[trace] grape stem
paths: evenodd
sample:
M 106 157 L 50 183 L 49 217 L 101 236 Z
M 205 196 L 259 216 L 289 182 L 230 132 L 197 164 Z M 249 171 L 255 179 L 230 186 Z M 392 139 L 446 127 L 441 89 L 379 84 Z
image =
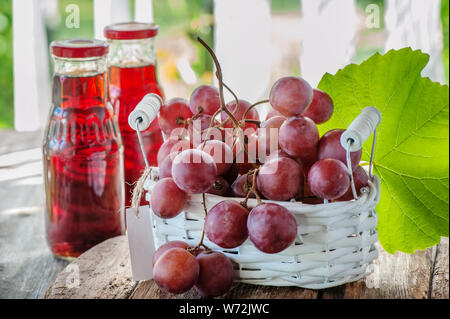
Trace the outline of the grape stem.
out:
M 211 250 L 203 243 L 205 232 L 205 227 L 203 227 L 201 238 L 199 242 L 193 249 L 193 251 L 196 251 L 198 248 L 203 247 L 208 251 Z M 202 202 L 205 214 L 205 219 L 207 214 L 208 213 L 206 205 L 206 197 L 205 193 L 202 193 Z
M 244 113 L 242 118 L 245 119 L 246 119 L 246 117 L 249 111 L 255 107 L 259 105 L 268 103 L 271 101 L 267 100 L 263 100 L 258 102 L 257 102 L 252 105 L 248 107 Z

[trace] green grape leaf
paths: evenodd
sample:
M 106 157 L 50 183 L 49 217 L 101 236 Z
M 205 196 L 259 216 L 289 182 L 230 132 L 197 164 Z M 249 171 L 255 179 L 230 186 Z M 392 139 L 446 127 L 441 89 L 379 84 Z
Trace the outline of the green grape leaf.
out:
M 381 180 L 381 200 L 377 208 L 379 218 L 378 227 L 380 244 L 390 253 L 398 251 L 413 253 L 439 243 L 441 236 L 449 237 L 449 88 L 421 76 L 421 72 L 429 61 L 429 55 L 407 48 L 399 50 L 392 50 L 384 55 L 376 54 L 359 65 L 350 65 L 339 71 L 334 75 L 325 74 L 318 87 L 332 96 L 335 106 L 335 112 L 331 120 L 320 127 L 321 133 L 334 128 L 346 128 L 365 106 L 374 106 L 380 110 L 383 118 L 378 130 L 374 161 L 374 172 Z M 363 160 L 369 161 L 372 142 L 370 138 L 365 144 L 363 150 Z

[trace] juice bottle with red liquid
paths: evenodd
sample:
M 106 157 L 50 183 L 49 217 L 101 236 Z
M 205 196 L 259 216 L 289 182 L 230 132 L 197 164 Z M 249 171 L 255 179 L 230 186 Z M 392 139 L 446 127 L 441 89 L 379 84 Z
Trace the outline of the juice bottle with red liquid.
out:
M 52 104 L 43 142 L 44 174 L 46 197 L 46 233 L 48 242 L 53 253 L 58 257 L 70 259 L 78 256 L 91 247 L 109 238 L 120 235 L 123 229 L 122 212 L 124 199 L 123 176 L 123 148 L 117 123 L 112 109 L 107 102 L 107 72 L 106 55 L 109 47 L 104 41 L 79 39 L 53 42 L 51 46 L 55 69 L 53 80 Z
M 108 40 L 110 49 L 108 57 L 109 79 L 109 97 L 117 117 L 124 146 L 124 158 L 126 205 L 130 207 L 133 185 L 140 177 L 145 167 L 144 160 L 136 133 L 128 124 L 128 116 L 145 95 L 152 92 L 163 98 L 163 93 L 158 83 L 156 73 L 156 57 L 154 45 L 154 38 L 159 30 L 156 24 L 130 22 L 128 23 L 120 23 L 108 26 L 104 29 L 104 35 Z M 163 142 L 163 137 L 156 118 L 147 129 L 141 133 L 146 155 L 150 166 L 157 166 L 157 153 Z M 146 203 L 143 198 L 142 204 Z

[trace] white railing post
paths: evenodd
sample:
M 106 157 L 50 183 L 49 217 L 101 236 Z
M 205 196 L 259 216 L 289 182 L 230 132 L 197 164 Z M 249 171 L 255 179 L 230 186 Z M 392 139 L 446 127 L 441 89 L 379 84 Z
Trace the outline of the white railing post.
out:
M 150 23 L 154 22 L 153 11 L 153 1 L 151 0 L 135 0 L 135 6 L 134 10 L 135 14 L 134 16 L 134 20 L 138 22 Z
M 411 46 L 414 50 L 419 49 L 426 53 L 430 54 L 430 62 L 424 70 L 422 74 L 436 81 L 444 83 L 444 73 L 442 55 L 443 44 L 442 27 L 440 17 L 440 12 L 441 0 L 387 0 L 387 8 L 385 16 L 386 29 L 388 34 L 385 46 L 386 51 Z
M 357 17 L 355 0 L 302 0 L 302 12 L 301 31 L 300 29 L 302 44 L 300 58 L 301 75 L 313 86 L 317 86 L 324 74 L 328 72 L 332 74 L 349 63 L 355 55 L 355 39 L 357 28 Z
M 130 9 L 130 5 L 129 0 L 94 0 L 94 30 L 95 38 L 100 39 L 104 39 L 103 31 L 105 26 L 113 23 L 122 22 L 127 22 L 131 21 Z
M 45 25 L 38 1 L 29 0 L 23 1 L 12 1 L 13 9 L 13 28 L 14 84 L 14 126 L 17 131 L 31 131 L 40 129 L 45 121 L 50 104 L 50 85 L 47 41 L 45 29 Z
M 214 14 L 215 18 L 215 51 L 221 64 L 225 83 L 241 98 L 253 102 L 266 97 L 270 88 L 270 77 L 271 55 L 270 43 L 271 35 L 271 17 L 270 2 L 266 0 L 215 0 Z M 233 97 L 227 92 L 226 97 L 228 102 Z

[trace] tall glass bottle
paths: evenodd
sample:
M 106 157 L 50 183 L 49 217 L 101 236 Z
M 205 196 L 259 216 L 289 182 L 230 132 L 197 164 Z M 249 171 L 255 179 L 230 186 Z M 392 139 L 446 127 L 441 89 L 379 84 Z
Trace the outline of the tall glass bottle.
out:
M 44 173 L 46 196 L 46 225 L 47 239 L 53 253 L 62 258 L 76 257 L 91 247 L 104 240 L 122 234 L 121 216 L 124 198 L 123 179 L 123 149 L 117 124 L 112 109 L 107 103 L 107 72 L 106 55 L 109 48 L 104 41 L 85 39 L 77 39 L 51 43 L 51 51 L 54 61 L 54 69 L 52 103 L 43 143 Z
M 156 56 L 154 44 L 154 38 L 158 32 L 158 26 L 153 24 L 131 22 L 111 25 L 106 27 L 104 32 L 110 47 L 108 58 L 109 80 L 109 96 L 118 120 L 124 146 L 126 205 L 130 205 L 132 192 L 132 184 L 138 180 L 145 168 L 145 164 L 136 133 L 128 124 L 128 117 L 130 113 L 144 96 L 149 93 L 156 93 L 163 99 L 163 92 L 157 81 L 156 70 Z M 142 137 L 146 155 L 151 166 L 157 166 L 157 153 L 164 140 L 156 118 L 152 123 L 149 128 L 142 132 Z

